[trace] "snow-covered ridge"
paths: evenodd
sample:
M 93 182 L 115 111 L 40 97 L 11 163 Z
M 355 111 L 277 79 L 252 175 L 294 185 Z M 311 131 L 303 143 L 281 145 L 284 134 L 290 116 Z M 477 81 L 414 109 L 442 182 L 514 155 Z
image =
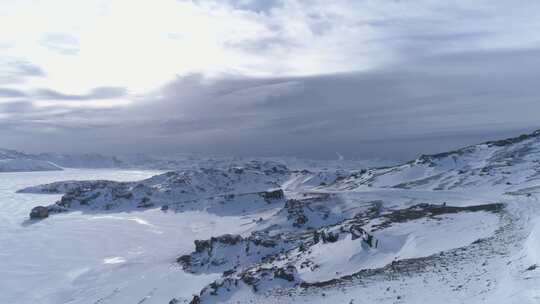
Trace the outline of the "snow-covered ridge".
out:
M 329 188 L 345 190 L 364 189 L 371 187 L 436 190 L 449 190 L 461 188 L 492 187 L 512 191 L 529 184 L 534 185 L 539 176 L 540 168 L 540 130 L 530 134 L 508 139 L 488 142 L 449 152 L 430 155 L 423 155 L 415 160 L 401 165 L 385 168 L 377 168 L 355 172 L 346 177 L 338 179 L 335 183 L 328 185 Z

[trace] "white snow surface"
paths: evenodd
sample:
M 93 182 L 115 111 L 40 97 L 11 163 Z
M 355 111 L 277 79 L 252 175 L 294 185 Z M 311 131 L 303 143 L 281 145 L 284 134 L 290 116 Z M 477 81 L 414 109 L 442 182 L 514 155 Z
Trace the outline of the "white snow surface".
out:
M 214 274 L 194 275 L 183 272 L 173 261 L 179 254 L 191 252 L 194 239 L 202 239 L 227 232 L 234 233 L 244 229 L 242 223 L 251 224 L 250 220 L 239 217 L 221 217 L 202 212 L 165 213 L 155 209 L 138 212 L 119 212 L 112 214 L 83 214 L 79 212 L 59 214 L 34 224 L 28 221 L 28 212 L 33 206 L 51 204 L 62 195 L 47 195 L 15 193 L 19 189 L 29 186 L 63 180 L 107 179 L 133 181 L 152 176 L 158 173 L 150 171 L 132 171 L 69 169 L 64 171 L 52 172 L 0 173 L 0 256 L 3 261 L 0 265 L 0 303 L 40 304 L 79 303 L 136 303 L 146 298 L 145 303 L 167 303 L 173 297 L 190 297 L 219 276 Z
M 313 247 L 313 251 L 301 260 L 310 259 L 321 266 L 314 271 L 300 271 L 300 277 L 306 281 L 311 282 L 328 281 L 337 276 L 348 275 L 363 269 L 374 269 L 386 266 L 395 260 L 414 258 L 427 256 L 443 251 L 468 245 L 478 239 L 490 236 L 498 226 L 498 220 L 496 216 L 483 212 L 474 214 L 456 214 L 448 215 L 440 220 L 431 220 L 423 219 L 397 224 L 376 235 L 380 245 L 376 248 L 371 248 L 363 243 L 353 240 L 349 236 L 335 243 L 325 244 L 320 243 Z M 299 270 L 301 261 L 297 262 Z

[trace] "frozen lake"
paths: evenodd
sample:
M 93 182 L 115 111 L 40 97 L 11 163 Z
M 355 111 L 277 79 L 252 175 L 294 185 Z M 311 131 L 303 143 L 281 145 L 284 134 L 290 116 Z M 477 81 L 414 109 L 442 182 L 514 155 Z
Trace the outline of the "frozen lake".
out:
M 28 215 L 32 207 L 54 203 L 61 195 L 17 194 L 16 190 L 29 186 L 63 180 L 109 179 L 126 181 L 143 179 L 158 173 L 149 171 L 90 170 L 66 170 L 64 171 L 17 173 L 0 173 L 0 281 L 0 303 L 56 304 L 64 303 L 167 303 L 172 297 L 189 298 L 207 284 L 216 279 L 216 275 L 192 275 L 184 273 L 174 262 L 179 255 L 193 251 L 193 240 L 221 234 L 239 232 L 239 217 L 218 217 L 201 212 L 165 213 L 157 209 L 126 213 L 90 214 L 72 213 L 55 215 L 42 221 L 29 224 Z

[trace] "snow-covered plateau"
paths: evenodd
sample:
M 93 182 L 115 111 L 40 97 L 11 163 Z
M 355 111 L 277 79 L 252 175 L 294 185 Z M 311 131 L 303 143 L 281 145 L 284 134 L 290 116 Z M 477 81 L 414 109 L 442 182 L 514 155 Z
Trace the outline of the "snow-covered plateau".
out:
M 216 167 L 206 160 L 184 168 L 166 172 L 101 169 L 68 169 L 61 171 L 0 174 L 0 254 L 4 263 L 0 264 L 0 303 L 171 303 L 540 303 L 540 130 L 528 135 L 480 144 L 441 154 L 425 155 L 405 164 L 378 168 L 350 168 L 346 166 L 322 167 L 311 164 L 308 168 L 277 161 L 259 160 L 220 162 Z

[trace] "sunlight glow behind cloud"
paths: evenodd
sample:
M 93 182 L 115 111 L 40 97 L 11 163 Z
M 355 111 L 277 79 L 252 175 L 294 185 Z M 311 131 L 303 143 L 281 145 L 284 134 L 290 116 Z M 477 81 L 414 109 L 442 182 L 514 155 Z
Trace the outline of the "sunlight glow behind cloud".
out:
M 38 128 L 58 136 L 55 148 L 98 130 L 108 140 L 118 142 L 131 135 L 128 130 L 139 128 L 137 141 L 145 137 L 149 147 L 153 139 L 166 140 L 171 149 L 184 140 L 192 147 L 207 147 L 227 134 L 241 147 L 251 139 L 270 134 L 291 145 L 296 134 L 313 133 L 306 137 L 316 140 L 316 135 L 327 134 L 325 140 L 342 140 L 337 145 L 345 145 L 350 135 L 366 140 L 390 134 L 416 136 L 429 132 L 445 132 L 464 129 L 485 130 L 504 119 L 506 128 L 528 128 L 534 119 L 505 121 L 503 116 L 485 117 L 475 111 L 490 104 L 504 112 L 508 97 L 524 106 L 535 102 L 530 86 L 538 76 L 533 67 L 539 66 L 536 53 L 540 46 L 540 1 L 452 1 L 418 0 L 411 1 L 235 0 L 212 1 L 162 0 L 19 0 L 0 2 L 0 126 L 4 127 L 4 141 L 21 148 Z M 471 105 L 458 108 L 451 106 L 459 102 Z M 445 116 L 440 114 L 450 108 L 453 112 Z M 457 110 L 474 109 L 470 114 Z M 395 104 L 401 112 L 393 114 Z M 416 117 L 415 112 L 430 115 Z

